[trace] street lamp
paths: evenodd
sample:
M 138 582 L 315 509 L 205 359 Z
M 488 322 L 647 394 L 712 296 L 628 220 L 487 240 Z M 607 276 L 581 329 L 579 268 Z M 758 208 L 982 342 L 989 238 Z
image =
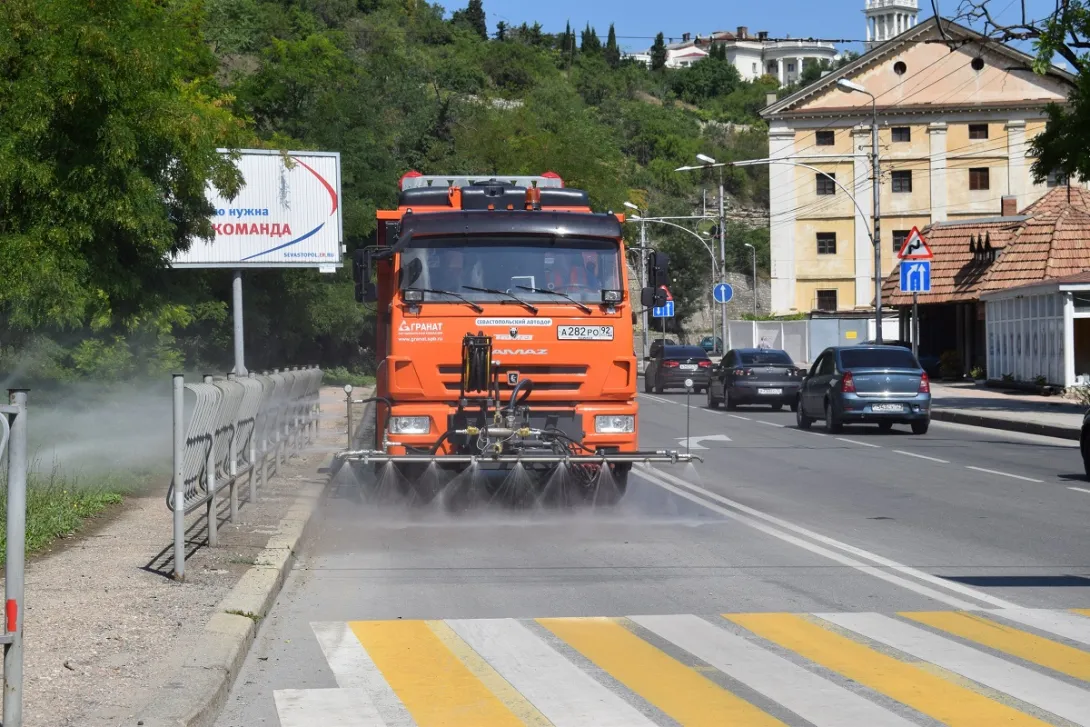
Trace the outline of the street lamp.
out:
M 756 318 L 758 307 L 758 294 L 757 273 L 755 247 L 749 243 L 744 243 L 744 246 L 751 249 L 752 257 L 752 262 L 753 280 L 752 284 L 753 302 L 753 307 L 754 315 Z
M 643 211 L 636 205 L 629 201 L 624 201 L 623 206 L 638 213 L 632 216 L 641 222 L 640 231 L 640 250 L 638 275 L 641 290 L 647 287 L 646 274 L 647 261 L 646 254 L 646 226 L 643 219 Z M 644 307 L 641 312 L 643 360 L 646 360 L 650 355 L 649 351 L 648 330 L 649 321 L 647 309 Z
M 882 343 L 882 289 L 880 219 L 880 180 L 878 126 L 876 106 L 876 97 L 864 87 L 845 78 L 837 79 L 837 87 L 848 93 L 856 92 L 870 96 L 872 103 L 872 118 L 871 133 L 872 147 L 871 160 L 872 164 L 873 220 L 872 227 L 874 254 L 875 315 L 876 327 L 876 343 Z
M 719 168 L 719 211 L 718 218 L 720 250 L 720 260 L 719 281 L 722 285 L 726 283 L 725 272 L 725 220 L 724 197 L 723 168 L 727 163 L 719 163 L 713 158 L 704 154 L 697 154 L 695 158 L 703 164 L 696 166 L 682 166 L 674 171 L 689 171 L 697 169 Z M 725 301 L 721 306 L 721 337 L 725 344 L 727 337 L 727 312 Z

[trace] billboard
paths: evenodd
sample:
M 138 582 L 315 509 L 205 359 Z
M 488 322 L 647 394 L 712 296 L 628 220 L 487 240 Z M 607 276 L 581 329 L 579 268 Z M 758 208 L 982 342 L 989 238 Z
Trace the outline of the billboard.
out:
M 334 272 L 342 263 L 342 219 L 340 185 L 340 156 L 338 152 L 282 152 L 271 150 L 240 150 L 241 156 L 237 163 L 243 179 L 243 186 L 234 200 L 226 200 L 210 188 L 209 197 L 216 210 L 212 219 L 214 234 L 213 240 L 194 239 L 187 251 L 176 256 L 171 263 L 178 268 L 249 268 L 316 267 L 322 272 Z

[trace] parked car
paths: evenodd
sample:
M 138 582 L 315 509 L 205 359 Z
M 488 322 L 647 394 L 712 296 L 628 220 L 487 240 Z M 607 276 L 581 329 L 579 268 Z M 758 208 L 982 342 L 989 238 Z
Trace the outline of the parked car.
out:
M 1088 479 L 1090 479 L 1090 409 L 1084 416 L 1081 432 L 1080 443 L 1080 448 L 1084 464 L 1084 470 Z
M 684 388 L 685 379 L 692 379 L 694 391 L 703 392 L 708 386 L 712 364 L 706 352 L 700 346 L 678 345 L 660 346 L 654 356 L 650 356 L 644 377 L 644 391 L 649 394 L 653 388 L 655 392 L 661 393 L 668 388 Z
M 826 348 L 816 360 L 802 382 L 796 415 L 799 428 L 808 429 L 815 420 L 822 419 L 828 432 L 837 433 L 848 423 L 876 423 L 886 432 L 896 423 L 910 423 L 913 434 L 925 434 L 929 427 L 931 398 L 929 378 L 911 351 L 899 346 L 858 345 Z
M 934 355 L 919 353 L 917 357 L 922 368 L 928 373 L 929 377 L 936 378 L 940 376 L 940 356 Z M 912 342 L 900 340 L 890 341 L 884 341 L 880 344 L 873 340 L 865 341 L 862 345 L 893 345 L 912 350 Z
M 730 410 L 741 404 L 770 404 L 774 410 L 780 410 L 786 403 L 794 409 L 797 403 L 801 380 L 805 370 L 797 367 L 789 355 L 784 350 L 747 348 L 730 350 L 724 356 L 718 367 L 714 367 L 707 393 L 707 404 L 709 408 L 718 408 L 721 402 Z
M 706 336 L 701 339 L 700 345 L 708 354 L 713 355 L 721 353 L 723 350 L 723 338 L 716 336 Z

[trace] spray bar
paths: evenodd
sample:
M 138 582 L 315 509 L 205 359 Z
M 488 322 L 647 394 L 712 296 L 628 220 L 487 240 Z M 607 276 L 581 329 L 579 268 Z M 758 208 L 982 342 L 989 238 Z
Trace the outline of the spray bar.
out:
M 596 464 L 600 465 L 630 463 L 668 463 L 673 464 L 697 461 L 704 462 L 700 457 L 671 450 L 659 450 L 651 452 L 614 453 L 599 455 L 551 455 L 543 454 L 521 455 L 512 454 L 480 455 L 435 455 L 423 454 L 393 455 L 373 450 L 357 450 L 338 453 L 334 458 L 343 461 L 353 461 L 368 464 L 401 463 L 429 463 L 469 464 L 488 463 L 513 464 L 570 464 L 577 465 Z

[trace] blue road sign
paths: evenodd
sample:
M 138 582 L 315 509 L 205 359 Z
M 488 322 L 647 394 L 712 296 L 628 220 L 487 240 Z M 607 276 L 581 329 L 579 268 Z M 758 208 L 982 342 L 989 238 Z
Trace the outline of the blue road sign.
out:
M 722 304 L 729 302 L 733 297 L 733 291 L 732 286 L 726 283 L 719 283 L 714 286 L 713 291 L 713 295 L 715 302 Z
M 675 316 L 675 305 L 673 300 L 668 300 L 664 306 L 660 307 L 654 307 L 652 311 L 653 317 L 660 318 L 671 318 Z
M 929 293 L 931 288 L 930 260 L 905 260 L 900 263 L 900 292 Z

